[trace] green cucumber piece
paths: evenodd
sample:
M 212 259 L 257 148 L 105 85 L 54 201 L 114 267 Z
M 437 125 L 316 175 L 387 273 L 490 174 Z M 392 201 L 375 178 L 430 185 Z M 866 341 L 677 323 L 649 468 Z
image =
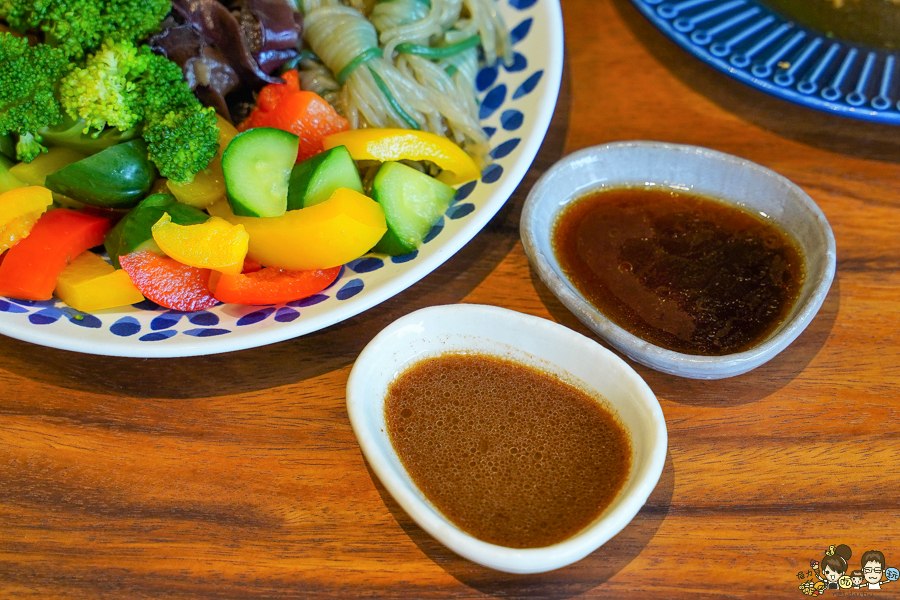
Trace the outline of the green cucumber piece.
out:
M 148 192 L 158 177 L 158 173 L 154 165 L 147 157 L 147 148 L 143 140 L 138 139 L 116 145 L 93 155 L 68 165 L 46 177 L 45 184 L 50 190 L 88 205 L 107 208 L 128 208 L 137 204 Z
M 210 217 L 206 213 L 188 205 L 178 202 L 174 196 L 169 194 L 153 194 L 142 201 L 124 217 L 104 237 L 104 245 L 114 266 L 120 268 L 118 257 L 146 247 L 144 245 L 153 240 L 151 227 L 167 212 L 175 224 L 188 225 L 206 222 Z
M 234 214 L 239 216 L 274 217 L 282 215 L 286 211 L 290 174 L 296 162 L 299 146 L 299 137 L 283 130 L 272 128 L 254 128 L 237 135 L 230 143 L 223 154 L 222 163 L 229 203 Z
M 338 188 L 347 188 L 364 194 L 361 178 L 355 162 L 345 146 L 339 146 L 320 153 L 294 166 L 290 178 L 287 205 L 287 210 L 295 210 L 309 207 L 327 200 Z
M 373 181 L 373 198 L 380 203 L 385 213 L 388 230 L 373 250 L 395 256 L 409 253 L 417 249 L 431 229 L 449 207 L 456 193 L 454 188 L 401 163 L 387 161 L 379 170 Z

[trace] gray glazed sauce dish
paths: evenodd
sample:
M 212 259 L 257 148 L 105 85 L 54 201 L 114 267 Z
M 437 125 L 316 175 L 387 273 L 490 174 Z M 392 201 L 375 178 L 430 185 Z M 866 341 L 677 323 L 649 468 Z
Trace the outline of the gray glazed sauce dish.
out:
M 747 160 L 701 147 L 644 141 L 632 141 L 607 144 L 580 150 L 562 159 L 541 177 L 528 195 L 521 218 L 520 233 L 526 254 L 540 278 L 567 308 L 609 345 L 642 365 L 673 375 L 698 379 L 719 379 L 743 374 L 772 359 L 798 337 L 818 312 L 830 288 L 835 273 L 836 251 L 834 236 L 822 211 L 804 191 L 781 175 Z M 803 254 L 805 277 L 799 296 L 787 317 L 766 339 L 747 351 L 719 356 L 690 355 L 662 348 L 641 339 L 615 324 L 585 299 L 563 273 L 553 250 L 553 232 L 557 218 L 568 203 L 592 192 L 608 188 L 650 186 L 668 188 L 717 199 L 753 212 L 761 212 L 795 240 Z

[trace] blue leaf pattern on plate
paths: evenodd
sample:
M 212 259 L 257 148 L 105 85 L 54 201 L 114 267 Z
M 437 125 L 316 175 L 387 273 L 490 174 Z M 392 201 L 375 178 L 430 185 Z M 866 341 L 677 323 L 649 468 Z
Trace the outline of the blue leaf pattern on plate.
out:
M 349 281 L 336 293 L 336 298 L 342 301 L 351 298 L 361 292 L 364 288 L 364 284 L 362 280 L 357 278 Z
M 426 244 L 430 242 L 434 239 L 443 231 L 445 223 L 442 216 L 435 224 L 427 235 L 423 239 L 422 244 Z
M 230 331 L 226 329 L 210 328 L 204 328 L 200 329 L 193 329 L 187 330 L 183 332 L 184 334 L 196 337 L 210 337 L 222 335 L 230 333 Z
M 527 37 L 533 23 L 533 18 L 528 18 L 511 30 L 510 34 L 513 46 Z
M 300 316 L 300 312 L 291 308 L 286 307 L 282 307 L 277 310 L 274 320 L 277 322 L 285 323 L 292 322 Z
M 297 307 L 307 307 L 315 305 L 325 301 L 329 299 L 329 296 L 321 294 L 316 294 L 306 298 L 286 303 L 288 306 Z
M 447 213 L 448 218 L 454 220 L 462 218 L 472 213 L 475 209 L 475 205 L 471 203 L 465 203 L 456 205 L 450 208 Z
M 491 157 L 496 160 L 503 158 L 510 154 L 520 143 L 520 138 L 514 138 L 499 145 L 490 152 Z
M 506 84 L 500 84 L 491 90 L 485 97 L 479 110 L 479 119 L 485 119 L 489 117 L 502 105 L 505 100 L 507 92 Z
M 499 71 L 498 67 L 493 66 L 491 67 L 486 67 L 480 70 L 476 77 L 475 83 L 478 91 L 482 92 L 492 86 L 498 77 Z
M 16 304 L 0 299 L 0 311 L 4 312 L 15 313 L 26 313 L 29 311 L 27 309 Z
M 175 326 L 181 320 L 182 313 L 178 312 L 168 312 L 153 319 L 150 324 L 150 328 L 155 331 L 167 329 Z
M 410 253 L 402 255 L 396 256 L 391 257 L 391 261 L 395 264 L 400 264 L 408 262 L 413 260 L 419 255 L 417 250 Z
M 219 317 L 213 313 L 205 311 L 193 313 L 188 316 L 189 322 L 195 325 L 202 326 L 213 326 L 219 324 Z
M 453 201 L 455 203 L 463 200 L 467 198 L 475 188 L 477 184 L 476 180 L 462 185 L 458 189 L 455 197 Z
M 512 64 L 503 66 L 509 72 L 518 72 L 523 71 L 527 69 L 528 63 L 527 59 L 521 54 L 516 51 L 513 56 L 513 60 Z
M 508 131 L 513 131 L 518 129 L 522 126 L 524 119 L 524 115 L 520 110 L 510 109 L 503 112 L 500 118 L 502 127 Z
M 237 326 L 244 326 L 258 323 L 264 320 L 274 313 L 276 309 L 271 307 L 268 307 L 263 309 L 257 310 L 247 314 L 239 318 L 236 323 Z
M 490 165 L 483 171 L 482 176 L 482 182 L 488 184 L 494 183 L 502 176 L 503 170 L 502 166 L 495 164 Z
M 522 97 L 532 92 L 537 86 L 543 74 L 543 71 L 538 71 L 532 75 L 527 79 L 517 88 L 512 97 L 514 100 Z
M 93 315 L 85 313 L 77 313 L 69 317 L 70 322 L 79 326 L 87 328 L 93 328 L 98 329 L 102 327 L 102 322 L 100 319 Z
M 359 274 L 367 273 L 375 271 L 383 267 L 384 263 L 382 259 L 375 257 L 364 257 L 359 259 L 352 261 L 346 265 L 349 269 Z
M 138 339 L 143 342 L 151 342 L 160 341 L 171 338 L 177 334 L 177 331 L 173 330 L 167 330 L 146 334 Z
M 110 330 L 114 335 L 121 337 L 128 337 L 136 334 L 141 330 L 141 326 L 138 320 L 131 316 L 127 316 L 121 318 L 111 325 Z

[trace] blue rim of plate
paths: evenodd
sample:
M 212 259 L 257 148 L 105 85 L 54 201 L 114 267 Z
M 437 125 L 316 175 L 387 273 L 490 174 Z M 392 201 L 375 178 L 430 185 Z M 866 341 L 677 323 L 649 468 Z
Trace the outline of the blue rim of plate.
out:
M 900 78 L 896 74 L 897 60 L 893 54 L 830 37 L 784 17 L 755 0 L 632 0 L 633 4 L 668 37 L 712 67 L 750 86 L 791 102 L 830 113 L 879 123 L 900 124 Z

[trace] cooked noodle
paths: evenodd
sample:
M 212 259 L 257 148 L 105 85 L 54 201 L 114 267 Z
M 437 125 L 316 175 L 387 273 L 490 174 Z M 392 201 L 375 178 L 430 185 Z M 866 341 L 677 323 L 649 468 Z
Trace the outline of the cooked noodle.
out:
M 493 64 L 500 60 L 509 63 L 512 53 L 509 35 L 491 0 L 432 0 L 430 6 L 421 0 L 393 0 L 376 4 L 367 15 L 369 0 L 349 0 L 351 7 L 337 0 L 304 0 L 306 42 L 321 62 L 306 59 L 299 64 L 303 87 L 324 95 L 350 121 L 352 127 L 393 127 L 422 129 L 448 137 L 460 145 L 483 167 L 490 163 L 488 142 L 479 122 L 474 80 L 478 67 L 478 45 L 482 50 L 485 62 Z

